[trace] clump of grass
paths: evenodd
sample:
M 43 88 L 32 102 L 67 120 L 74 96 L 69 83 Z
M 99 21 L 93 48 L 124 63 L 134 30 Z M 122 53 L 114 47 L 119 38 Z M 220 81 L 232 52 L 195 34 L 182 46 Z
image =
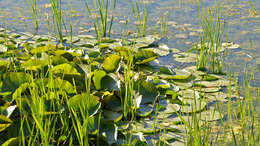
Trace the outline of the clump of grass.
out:
M 114 19 L 114 12 L 116 8 L 116 6 L 117 0 L 98 0 L 93 0 L 94 6 L 94 10 L 91 10 L 89 3 L 88 4 L 87 0 L 84 0 L 85 4 L 86 7 L 90 16 L 93 21 L 94 28 L 95 28 L 96 35 L 100 42 L 103 37 L 110 37 L 113 23 Z M 111 2 L 113 6 L 112 7 L 112 14 L 110 23 L 109 25 L 108 19 L 108 15 L 109 15 L 108 11 L 110 7 L 109 6 Z M 94 16 L 95 10 L 99 11 L 98 12 L 98 16 Z M 112 1 L 114 2 L 112 3 L 111 1 Z
M 63 44 L 63 35 L 62 31 L 63 25 L 64 24 L 63 21 L 62 13 L 61 0 L 50 0 L 51 5 L 53 14 L 54 14 L 53 23 L 56 24 L 56 26 L 55 24 L 57 30 L 60 43 Z
M 134 2 L 131 0 L 132 10 L 133 16 L 134 14 L 135 21 L 137 21 L 138 22 L 137 27 L 138 36 L 140 37 L 144 37 L 146 35 L 147 23 L 148 14 L 149 6 L 149 1 L 144 1 L 144 0 L 142 1 L 144 6 L 143 7 L 143 11 L 142 13 L 138 2 L 139 1 L 135 0 Z M 141 13 L 143 14 L 141 17 Z
M 213 10 L 209 8 L 205 10 L 204 6 L 201 11 L 201 5 L 199 1 L 199 9 L 200 25 L 203 31 L 203 32 L 200 39 L 200 48 L 198 48 L 200 51 L 197 65 L 197 69 L 200 70 L 209 70 L 214 73 L 223 73 L 223 59 L 221 55 L 220 51 L 224 37 L 226 22 L 222 20 L 221 12 L 221 8 L 216 4 L 215 10 Z M 203 14 L 200 14 L 202 10 Z

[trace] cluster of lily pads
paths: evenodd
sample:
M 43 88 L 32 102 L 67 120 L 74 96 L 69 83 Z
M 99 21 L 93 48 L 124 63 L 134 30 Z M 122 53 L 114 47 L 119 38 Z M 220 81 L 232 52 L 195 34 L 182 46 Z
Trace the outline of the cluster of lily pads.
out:
M 177 144 L 184 145 L 186 140 L 184 135 L 192 128 L 191 117 L 200 115 L 201 123 L 208 122 L 213 123 L 222 118 L 221 113 L 210 106 L 213 101 L 227 102 L 229 95 L 223 91 L 227 86 L 232 86 L 233 82 L 228 81 L 223 75 L 216 75 L 201 71 L 197 71 L 196 66 L 190 66 L 183 69 L 177 69 L 161 65 L 157 59 L 161 56 L 165 56 L 172 52 L 175 60 L 183 62 L 184 58 L 194 61 L 194 56 L 169 48 L 166 44 L 161 44 L 158 37 L 152 36 L 127 40 L 115 39 L 102 39 L 100 43 L 93 36 L 78 36 L 73 39 L 73 45 L 56 45 L 52 38 L 35 36 L 25 37 L 27 35 L 5 35 L 4 31 L 0 31 L 0 40 L 0 70 L 1 74 L 0 79 L 0 144 L 5 145 L 30 143 L 60 145 L 68 144 L 83 145 L 87 137 L 87 143 L 95 145 L 120 145 L 124 144 L 141 145 L 163 144 L 170 145 Z M 128 92 L 132 94 L 130 101 L 126 100 Z

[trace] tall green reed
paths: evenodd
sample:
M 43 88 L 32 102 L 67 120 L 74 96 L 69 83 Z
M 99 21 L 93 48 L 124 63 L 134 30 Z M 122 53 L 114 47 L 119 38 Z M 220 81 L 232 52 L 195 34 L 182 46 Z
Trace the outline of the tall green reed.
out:
M 145 0 L 141 1 L 143 2 L 143 11 L 141 12 L 140 6 L 137 0 L 134 1 L 134 2 L 131 0 L 132 10 L 133 15 L 138 24 L 137 23 L 137 28 L 138 36 L 140 37 L 144 37 L 146 34 L 148 14 L 149 14 L 148 9 L 149 11 L 149 1 L 143 1 Z M 143 14 L 141 17 L 141 13 Z
M 114 12 L 116 8 L 116 6 L 117 0 L 93 0 L 94 8 L 94 10 L 91 10 L 90 5 L 87 1 L 88 0 L 84 0 L 87 10 L 93 22 L 93 23 L 95 29 L 96 35 L 99 41 L 104 37 L 109 37 L 111 36 L 111 32 L 114 19 Z M 111 2 L 112 4 L 112 8 L 110 24 L 109 25 L 108 19 L 109 13 L 108 13 L 110 6 Z M 94 16 L 96 9 L 97 11 L 98 16 Z
M 63 44 L 63 25 L 65 28 L 65 25 L 63 21 L 61 2 L 61 0 L 50 0 L 51 5 L 53 14 L 54 15 L 53 22 L 55 24 L 57 30 L 60 43 Z
M 35 29 L 35 34 L 37 34 L 38 30 L 38 15 L 37 11 L 38 13 L 37 0 L 27 0 L 27 5 L 29 6 L 31 15 L 32 15 L 33 20 Z

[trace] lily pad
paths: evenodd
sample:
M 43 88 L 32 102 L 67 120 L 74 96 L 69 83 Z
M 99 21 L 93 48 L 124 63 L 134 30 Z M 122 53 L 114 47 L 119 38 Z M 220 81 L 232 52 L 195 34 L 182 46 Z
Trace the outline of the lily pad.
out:
M 3 82 L 2 91 L 4 92 L 11 91 L 9 92 L 14 92 L 18 87 L 24 83 L 32 81 L 31 80 L 30 75 L 26 73 L 22 72 L 10 72 L 8 73 L 3 75 Z
M 65 75 L 63 74 L 72 75 L 80 75 L 80 74 L 75 67 L 74 68 L 71 64 L 65 63 L 64 64 L 56 65 L 52 70 L 54 74 Z
M 95 70 L 94 74 L 93 75 L 93 79 L 94 85 L 97 90 L 100 90 L 102 87 L 102 82 L 101 84 L 102 79 L 106 76 L 106 72 L 102 70 Z
M 101 85 L 102 89 L 108 89 L 110 91 L 115 91 L 113 90 L 119 91 L 120 87 L 120 79 L 115 75 L 117 74 L 111 73 L 109 74 L 108 74 L 104 77 L 103 77 L 101 81 Z
M 90 115 L 91 115 L 95 114 L 100 107 L 100 103 L 98 98 L 92 95 L 88 95 L 87 93 L 83 93 L 78 95 L 72 97 L 72 98 L 69 99 L 68 103 L 69 107 L 73 109 L 74 111 L 79 112 L 84 109 L 87 109 L 89 114 Z
M 114 54 L 109 56 L 104 60 L 102 67 L 103 66 L 104 69 L 108 72 L 112 72 L 116 71 L 119 66 L 119 63 L 121 59 L 122 58 L 118 55 Z
M 202 111 L 204 108 L 205 110 L 206 105 L 206 101 L 202 99 L 201 100 L 195 99 L 183 99 L 185 98 L 181 99 L 181 101 L 186 105 L 182 105 L 180 110 L 182 113 L 186 113 L 186 114 L 190 113 L 194 113 Z
M 178 61 L 176 62 L 189 63 L 196 62 L 197 60 L 197 55 L 192 53 L 186 53 L 182 52 L 182 53 L 173 54 L 174 60 Z
M 103 112 L 105 120 L 111 120 L 115 122 L 117 122 L 121 120 L 123 116 L 123 114 L 121 113 L 116 112 L 108 110 L 104 110 Z
M 41 70 L 45 67 L 49 65 L 49 62 L 47 60 L 43 60 L 33 59 L 31 60 L 29 60 L 22 63 L 21 66 L 25 68 L 26 70 L 33 71 L 37 72 L 37 71 Z
M 144 105 L 140 105 L 140 106 L 137 111 L 137 115 L 141 117 L 146 117 L 150 115 L 153 111 L 153 105 L 151 104 L 146 104 Z
M 142 80 L 141 82 L 140 80 L 139 86 L 139 88 L 137 84 L 139 83 L 136 83 L 134 88 L 139 94 L 140 96 L 141 94 L 142 98 L 141 104 L 144 104 L 153 103 L 156 98 L 158 95 L 158 91 L 156 87 L 153 83 L 146 81 Z
M 158 54 L 154 53 L 152 50 L 147 49 L 139 51 L 134 54 L 134 58 L 135 64 L 144 64 L 154 60 L 157 58 L 158 58 Z

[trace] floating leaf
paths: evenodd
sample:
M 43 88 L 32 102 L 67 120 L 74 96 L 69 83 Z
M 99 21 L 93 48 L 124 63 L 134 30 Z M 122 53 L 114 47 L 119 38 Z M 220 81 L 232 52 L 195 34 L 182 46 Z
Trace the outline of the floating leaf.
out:
M 104 110 L 103 112 L 105 120 L 111 120 L 115 122 L 117 122 L 121 120 L 123 116 L 122 113 L 120 113 L 108 110 Z
M 102 79 L 106 76 L 106 72 L 102 70 L 95 70 L 94 74 L 93 75 L 93 79 L 94 85 L 97 90 L 100 90 L 102 87 Z
M 144 104 L 146 105 L 140 105 L 140 106 L 137 110 L 137 115 L 141 117 L 146 117 L 150 115 L 153 111 L 153 105 L 149 104 Z
M 101 83 L 101 88 L 104 89 L 109 89 L 107 90 L 112 91 L 116 90 L 119 91 L 120 87 L 120 79 L 115 75 L 117 74 L 111 73 L 109 74 L 108 74 L 104 77 L 102 78 Z
M 7 92 L 8 91 L 13 92 L 22 84 L 30 81 L 31 79 L 29 74 L 22 72 L 10 72 L 8 73 L 3 75 L 3 83 L 2 90 L 3 92 Z
M 45 67 L 48 66 L 49 62 L 47 60 L 43 60 L 34 59 L 30 60 L 29 60 L 22 63 L 21 66 L 27 69 L 28 70 L 37 72 L 37 71 L 41 70 Z
M 74 75 L 80 75 L 80 74 L 75 67 L 74 68 L 71 64 L 65 63 L 64 64 L 56 65 L 52 70 L 54 74 L 58 74 L 63 75 L 63 74 Z
M 116 71 L 119 66 L 119 64 L 121 57 L 119 55 L 113 54 L 109 56 L 104 60 L 102 67 L 103 66 L 104 69 L 108 72 L 112 72 Z
M 147 49 L 139 51 L 134 54 L 134 58 L 135 64 L 144 64 L 154 60 L 157 58 L 158 58 L 158 54 L 154 53 L 153 51 L 149 49 Z
M 56 50 L 53 54 L 53 55 L 60 56 L 64 57 L 65 58 L 69 61 L 72 61 L 73 59 L 73 55 L 70 53 L 64 50 Z
M 153 83 L 147 81 L 142 81 L 144 80 L 140 81 L 141 82 L 135 84 L 135 88 L 134 86 L 135 91 L 140 91 L 136 93 L 139 93 L 139 95 L 142 95 L 142 100 L 141 104 L 144 104 L 153 103 L 156 98 L 158 94 L 158 91 L 156 87 Z M 138 86 L 137 84 L 139 84 L 139 88 Z
M 100 106 L 99 103 L 100 105 L 98 98 L 92 95 L 88 95 L 87 93 L 81 93 L 83 94 L 76 95 L 69 99 L 68 103 L 70 108 L 71 108 L 75 109 L 73 110 L 79 112 L 84 109 L 88 110 L 89 114 L 90 115 L 95 114 L 97 110 L 98 110 Z
M 181 99 L 181 101 L 186 105 L 181 106 L 180 112 L 181 111 L 183 113 L 194 113 L 202 111 L 204 108 L 205 110 L 206 104 L 206 103 L 202 98 L 201 100 L 195 99 L 183 99 L 185 98 Z

